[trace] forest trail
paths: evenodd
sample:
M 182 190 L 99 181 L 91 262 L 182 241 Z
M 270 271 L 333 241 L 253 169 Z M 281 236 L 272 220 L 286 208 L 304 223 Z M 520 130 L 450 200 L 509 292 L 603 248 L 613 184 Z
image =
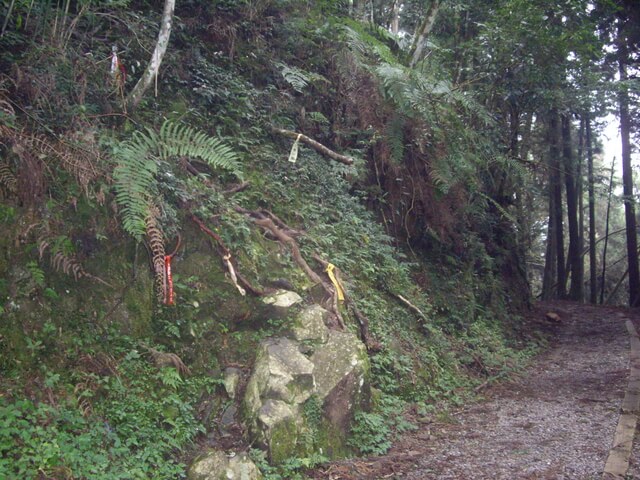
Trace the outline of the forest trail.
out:
M 549 326 L 550 347 L 516 378 L 488 388 L 483 392 L 485 399 L 452 413 L 448 417 L 422 419 L 419 429 L 402 437 L 387 455 L 365 459 L 355 459 L 333 463 L 314 473 L 314 478 L 339 480 L 398 478 L 415 480 L 438 479 L 601 479 L 619 418 L 621 404 L 628 384 L 629 350 L 629 334 L 624 324 L 629 318 L 640 331 L 640 313 L 618 308 L 595 307 L 564 302 L 538 304 L 537 317 L 540 321 L 548 310 L 559 313 L 562 322 Z M 640 478 L 640 446 L 636 437 L 627 478 Z

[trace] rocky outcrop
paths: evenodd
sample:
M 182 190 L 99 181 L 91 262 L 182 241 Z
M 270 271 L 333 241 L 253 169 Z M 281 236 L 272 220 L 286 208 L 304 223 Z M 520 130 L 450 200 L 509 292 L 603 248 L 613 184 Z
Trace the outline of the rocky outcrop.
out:
M 262 298 L 262 302 L 265 306 L 263 316 L 268 316 L 274 318 L 283 318 L 287 316 L 292 308 L 301 303 L 303 300 L 301 296 L 295 292 L 286 290 L 279 290 Z
M 369 363 L 365 346 L 353 333 L 330 331 L 327 343 L 316 349 L 310 359 L 314 366 L 314 375 L 316 383 L 316 395 L 322 402 L 324 418 L 334 432 L 332 444 L 326 446 L 326 454 L 331 456 L 339 450 L 343 449 L 345 438 L 356 409 L 366 407 L 369 399 L 368 384 L 365 385 L 369 371 Z
M 188 480 L 261 480 L 262 476 L 259 470 L 246 453 L 242 453 L 235 455 L 229 455 L 223 452 L 215 450 L 211 450 L 195 459 L 188 471 L 187 476 Z
M 298 441 L 313 428 L 316 444 L 311 448 L 332 456 L 344 450 L 349 424 L 356 410 L 363 407 L 367 400 L 369 365 L 365 347 L 355 334 L 328 330 L 324 323 L 329 313 L 318 305 L 305 308 L 294 320 L 289 339 L 284 337 L 268 339 L 262 342 L 244 397 L 244 415 L 251 435 L 256 444 L 266 449 L 272 463 L 278 463 L 292 456 L 309 454 L 309 443 Z M 304 414 L 306 403 L 313 397 L 312 401 L 322 409 L 322 420 L 310 426 Z
M 292 338 L 300 342 L 308 341 L 320 343 L 326 343 L 329 337 L 329 331 L 326 325 L 326 321 L 330 313 L 319 305 L 312 305 L 301 312 L 294 321 L 291 333 Z

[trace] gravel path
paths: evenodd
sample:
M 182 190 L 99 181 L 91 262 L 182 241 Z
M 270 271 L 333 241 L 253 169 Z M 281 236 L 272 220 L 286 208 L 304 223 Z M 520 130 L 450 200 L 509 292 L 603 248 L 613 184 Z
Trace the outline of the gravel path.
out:
M 365 479 L 392 478 L 417 480 L 440 479 L 600 479 L 611 445 L 627 383 L 629 343 L 624 320 L 638 314 L 622 309 L 602 308 L 558 302 L 541 306 L 540 317 L 548 310 L 558 311 L 563 321 L 554 326 L 550 349 L 536 359 L 518 380 L 490 388 L 485 392 L 487 399 L 451 416 L 446 423 L 431 422 L 423 424 L 419 430 L 402 438 L 387 456 L 353 460 L 330 465 L 318 478 L 339 479 Z M 628 478 L 640 478 L 640 456 L 636 445 Z M 632 318 L 639 328 L 640 319 Z

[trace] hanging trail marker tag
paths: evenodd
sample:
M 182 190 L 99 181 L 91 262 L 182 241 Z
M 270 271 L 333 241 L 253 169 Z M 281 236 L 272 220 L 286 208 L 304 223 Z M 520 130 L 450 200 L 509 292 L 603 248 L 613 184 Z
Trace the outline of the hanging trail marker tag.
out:
M 303 135 L 299 134 L 298 135 L 292 146 L 289 156 L 288 161 L 291 163 L 296 163 L 298 155 L 300 137 Z

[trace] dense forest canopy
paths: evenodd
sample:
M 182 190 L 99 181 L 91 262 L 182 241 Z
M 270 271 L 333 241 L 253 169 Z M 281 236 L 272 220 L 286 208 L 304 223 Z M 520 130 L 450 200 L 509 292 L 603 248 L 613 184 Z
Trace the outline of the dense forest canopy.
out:
M 240 368 L 246 378 L 265 339 L 289 330 L 292 315 L 266 310 L 263 300 L 280 289 L 301 293 L 307 302 L 322 305 L 328 330 L 357 333 L 368 353 L 373 401 L 353 416 L 354 427 L 339 453 L 382 453 L 404 425 L 399 415 L 407 401 L 427 410 L 437 403 L 459 404 L 473 386 L 499 378 L 534 350 L 519 317 L 535 297 L 640 306 L 637 230 L 637 173 L 632 162 L 640 140 L 640 3 L 634 0 L 317 0 L 163 0 L 0 0 L 0 274 L 0 420 L 0 477 L 17 478 L 181 478 L 189 461 L 221 430 L 218 423 L 236 399 L 225 382 L 229 368 Z M 307 419 L 295 453 L 277 469 L 257 450 L 253 455 L 268 478 L 294 478 L 300 468 L 322 460 L 318 399 L 305 403 Z M 621 168 L 603 161 L 600 132 L 613 113 L 621 133 Z M 241 428 L 220 438 L 243 438 Z

